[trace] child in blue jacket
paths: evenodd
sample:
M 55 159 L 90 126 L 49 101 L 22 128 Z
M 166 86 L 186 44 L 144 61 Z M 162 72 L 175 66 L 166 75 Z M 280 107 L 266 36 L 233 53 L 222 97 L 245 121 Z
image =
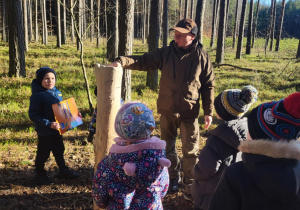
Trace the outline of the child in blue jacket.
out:
M 99 163 L 93 179 L 92 192 L 93 197 L 96 203 L 100 208 L 115 209 L 163 209 L 161 199 L 166 195 L 169 184 L 169 176 L 167 167 L 172 163 L 165 157 L 165 141 L 150 136 L 155 127 L 155 122 L 151 110 L 142 103 L 132 102 L 123 105 L 117 114 L 115 122 L 115 131 L 120 136 L 114 139 L 115 142 L 110 149 L 109 154 Z
M 46 185 L 53 184 L 53 179 L 47 176 L 46 170 L 44 168 L 45 163 L 49 157 L 51 150 L 59 168 L 59 173 L 58 178 L 78 178 L 79 174 L 70 170 L 65 164 L 64 155 L 64 149 L 63 139 L 58 130 L 60 126 L 55 120 L 54 114 L 52 109 L 52 105 L 59 102 L 63 100 L 61 92 L 55 87 L 57 76 L 56 72 L 52 69 L 48 67 L 42 67 L 36 71 L 36 79 L 33 79 L 31 86 L 32 86 L 32 94 L 30 98 L 29 117 L 34 123 L 35 127 L 38 137 L 38 143 L 35 164 L 36 175 L 35 180 L 39 185 Z

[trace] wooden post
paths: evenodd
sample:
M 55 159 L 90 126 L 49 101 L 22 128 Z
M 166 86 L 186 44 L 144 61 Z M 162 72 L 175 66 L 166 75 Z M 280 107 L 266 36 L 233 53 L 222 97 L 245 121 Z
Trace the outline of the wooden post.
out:
M 110 67 L 98 64 L 95 64 L 95 72 L 97 87 L 97 107 L 96 130 L 96 134 L 94 142 L 94 149 L 95 159 L 94 172 L 96 171 L 98 164 L 109 152 L 110 147 L 113 143 L 113 139 L 118 135 L 115 132 L 114 124 L 116 115 L 120 107 L 121 103 L 121 90 L 123 70 L 121 67 Z M 93 204 L 94 209 L 99 209 L 95 202 Z
M 95 64 L 95 73 L 97 85 L 97 107 L 96 130 L 96 134 L 94 143 L 95 163 L 95 172 L 99 162 L 108 154 L 110 148 L 113 143 L 113 140 L 116 136 L 114 125 L 115 118 L 118 111 L 120 107 L 121 95 L 121 91 L 122 77 L 123 71 L 121 67 L 110 67 L 98 64 Z

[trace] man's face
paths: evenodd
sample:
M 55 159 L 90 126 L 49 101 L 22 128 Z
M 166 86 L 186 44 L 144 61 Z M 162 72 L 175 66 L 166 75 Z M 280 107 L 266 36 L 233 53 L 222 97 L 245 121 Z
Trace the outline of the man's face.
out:
M 46 74 L 45 75 L 42 81 L 42 86 L 47 89 L 52 89 L 55 85 L 55 75 L 51 72 L 50 72 Z
M 190 33 L 182 33 L 175 30 L 174 39 L 175 43 L 179 46 L 177 47 L 185 49 L 187 48 L 191 45 L 195 37 L 196 36 Z

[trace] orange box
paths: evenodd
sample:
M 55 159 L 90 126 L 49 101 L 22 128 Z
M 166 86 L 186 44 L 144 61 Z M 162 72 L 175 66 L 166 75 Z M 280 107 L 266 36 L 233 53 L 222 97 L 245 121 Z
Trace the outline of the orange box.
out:
M 73 97 L 71 98 L 52 105 L 53 110 L 56 122 L 58 122 L 60 125 L 59 131 L 61 135 L 67 131 L 72 129 L 82 124 L 83 123 L 76 105 L 75 100 Z

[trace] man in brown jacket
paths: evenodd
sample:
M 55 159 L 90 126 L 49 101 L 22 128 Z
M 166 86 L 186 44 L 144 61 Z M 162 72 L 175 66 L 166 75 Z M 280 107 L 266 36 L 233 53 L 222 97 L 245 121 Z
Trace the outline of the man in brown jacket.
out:
M 150 53 L 146 53 L 141 56 L 119 56 L 111 65 L 116 67 L 120 65 L 126 69 L 132 69 L 145 71 L 159 69 L 161 70 L 161 75 L 159 93 L 157 103 L 157 109 L 160 114 L 161 139 L 166 140 L 166 156 L 171 162 L 171 167 L 169 168 L 170 182 L 169 192 L 177 192 L 180 179 L 180 161 L 177 154 L 175 146 L 177 134 L 177 128 L 180 128 L 183 158 L 183 177 L 182 182 L 185 188 L 184 197 L 189 200 L 191 199 L 190 188 L 193 178 L 191 172 L 197 160 L 197 156 L 199 152 L 199 129 L 198 118 L 200 106 L 200 94 L 202 101 L 202 106 L 204 111 L 205 129 L 209 127 L 212 121 L 214 93 L 214 82 L 215 78 L 210 59 L 207 53 L 202 50 L 202 45 L 195 39 L 198 29 L 196 23 L 190 19 L 183 19 L 177 23 L 176 27 L 171 28 L 174 32 L 174 39 L 169 46 L 160 48 Z

